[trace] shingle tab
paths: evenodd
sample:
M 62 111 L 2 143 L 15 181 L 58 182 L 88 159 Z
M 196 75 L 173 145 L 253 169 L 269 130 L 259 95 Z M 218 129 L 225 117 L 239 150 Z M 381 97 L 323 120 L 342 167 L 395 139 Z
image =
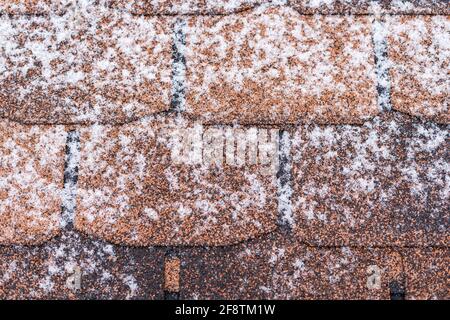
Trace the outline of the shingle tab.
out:
M 0 244 L 33 244 L 40 243 L 58 234 L 61 209 L 61 193 L 63 186 L 64 150 L 66 134 L 63 127 L 27 127 L 2 120 L 0 124 Z
M 229 131 L 225 128 L 205 128 L 200 125 L 183 120 L 167 119 L 146 119 L 139 122 L 119 127 L 97 126 L 81 130 L 81 155 L 79 176 L 76 227 L 80 230 L 120 244 L 151 245 L 200 244 L 225 245 L 253 237 L 275 229 L 276 211 L 276 170 L 262 155 L 267 154 L 277 156 L 276 141 L 272 144 L 267 136 L 255 129 L 244 131 Z M 257 148 L 260 137 L 270 142 L 260 144 L 260 159 L 249 157 Z M 231 152 L 221 153 L 225 148 Z M 266 147 L 273 148 L 264 153 Z
M 450 16 L 392 16 L 387 18 L 388 42 L 388 55 L 391 62 L 390 70 L 391 84 L 391 98 L 393 108 L 397 110 L 443 123 L 450 123 L 450 112 L 449 108 L 450 94 Z
M 293 242 L 279 234 L 273 234 L 266 237 L 252 240 L 244 244 L 223 248 L 203 248 L 187 249 L 181 258 L 183 260 L 181 274 L 183 280 L 180 293 L 182 299 L 389 299 L 389 284 L 393 281 L 402 281 L 402 264 L 400 255 L 389 249 L 321 248 L 308 247 L 303 244 Z
M 116 246 L 100 241 L 90 239 L 72 231 L 64 231 L 62 235 L 40 246 L 34 247 L 5 246 L 0 247 L 0 299 L 78 299 L 82 300 L 105 299 L 163 299 L 163 269 L 164 249 L 159 248 L 137 248 L 121 246 Z
M 357 246 L 390 245 L 407 246 L 447 245 L 449 238 L 449 226 L 450 218 L 448 209 L 449 197 L 449 141 L 448 127 L 418 121 L 404 115 L 398 114 L 384 116 L 362 126 L 300 126 L 293 137 L 293 191 L 292 204 L 295 224 L 294 229 L 299 239 L 315 245 L 352 245 Z
M 280 123 L 312 120 L 325 123 L 336 123 L 345 122 L 358 123 L 377 114 L 374 61 L 370 21 L 367 17 L 311 16 L 301 16 L 291 8 L 281 7 L 261 8 L 225 17 L 191 17 L 186 30 L 186 111 L 211 123 Z
M 296 244 L 291 249 L 274 255 L 272 283 L 266 290 L 273 290 L 277 293 L 274 298 L 283 299 L 322 299 L 345 300 L 363 299 L 367 300 L 390 299 L 390 284 L 395 281 L 402 282 L 402 262 L 399 254 L 388 248 L 352 248 L 346 247 L 330 248 L 310 247 Z
M 136 17 L 126 13 L 95 6 L 70 10 L 63 16 L 0 16 L 0 40 L 3 44 L 0 50 L 0 116 L 27 123 L 77 123 L 108 122 L 117 123 L 124 122 L 156 112 L 169 109 L 170 103 L 171 81 L 171 51 L 172 41 L 171 22 L 169 18 Z

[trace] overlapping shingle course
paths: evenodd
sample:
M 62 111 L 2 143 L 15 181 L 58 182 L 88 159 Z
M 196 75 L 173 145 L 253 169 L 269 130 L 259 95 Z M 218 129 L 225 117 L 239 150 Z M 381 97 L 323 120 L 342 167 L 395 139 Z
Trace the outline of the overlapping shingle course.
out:
M 372 41 L 374 16 L 303 16 L 287 5 L 276 2 L 224 16 L 190 16 L 181 31 L 184 38 L 181 54 L 186 62 L 185 71 L 186 113 L 211 123 L 279 123 L 305 121 L 328 123 L 361 123 L 380 112 L 376 106 L 375 59 Z M 170 109 L 170 97 L 173 92 L 171 76 L 173 72 L 171 50 L 173 45 L 176 20 L 165 16 L 134 16 L 107 3 L 87 2 L 76 7 L 70 1 L 63 16 L 1 16 L 2 41 L 6 44 L 0 53 L 2 63 L 0 115 L 11 120 L 28 123 L 124 123 Z M 446 43 L 448 18 L 441 16 L 402 17 L 392 15 L 386 22 L 389 59 L 391 63 L 392 100 L 394 109 L 448 123 L 447 73 L 448 57 Z M 417 30 L 406 38 L 402 28 Z M 421 93 L 418 99 L 408 100 L 417 89 Z M 423 84 L 433 82 L 433 91 Z
M 0 296 L 8 298 L 162 298 L 164 266 L 163 251 L 120 247 L 84 238 L 80 232 L 118 244 L 140 246 L 165 245 L 200 246 L 181 250 L 175 267 L 166 272 L 166 287 L 186 298 L 393 298 L 448 298 L 448 127 L 449 5 L 443 1 L 104 1 L 0 1 L 0 38 L 5 45 L 0 48 L 0 220 L 2 244 L 46 244 L 32 249 L 18 246 L 1 247 L 3 262 Z M 67 280 L 76 265 L 87 275 L 80 291 L 68 290 Z M 64 177 L 64 143 L 69 130 L 65 173 L 75 176 Z M 379 288 L 372 275 L 378 268 L 382 274 Z M 201 149 L 189 136 L 200 132 Z M 66 249 L 74 253 L 68 258 L 60 254 Z M 110 250 L 123 252 L 118 259 Z M 274 150 L 281 163 L 273 161 Z M 97 289 L 106 285 L 110 293 Z M 80 154 L 70 156 L 79 147 Z M 135 259 L 145 259 L 142 266 Z

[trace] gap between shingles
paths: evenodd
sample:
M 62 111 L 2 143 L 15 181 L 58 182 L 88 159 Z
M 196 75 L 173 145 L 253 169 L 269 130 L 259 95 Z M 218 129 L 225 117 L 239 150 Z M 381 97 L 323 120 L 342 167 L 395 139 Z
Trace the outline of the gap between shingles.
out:
M 377 15 L 372 22 L 372 40 L 374 48 L 375 70 L 376 76 L 377 102 L 380 112 L 392 112 L 392 107 L 390 99 L 391 85 L 389 75 L 389 70 L 388 45 L 386 37 L 386 31 L 387 33 L 384 17 Z
M 78 176 L 80 156 L 80 139 L 79 132 L 75 130 L 72 130 L 67 133 L 67 137 L 65 151 L 64 180 L 64 187 L 62 195 L 62 212 L 60 225 L 62 229 L 72 229 L 76 207 L 76 199 Z
M 278 146 L 279 166 L 278 171 L 276 175 L 277 179 L 277 188 L 278 214 L 277 225 L 283 232 L 290 233 L 293 225 L 293 219 L 291 197 L 293 192 L 292 189 L 292 161 L 290 152 L 291 150 L 292 143 L 290 134 L 288 130 L 279 130 L 279 142 Z
M 172 97 L 169 111 L 175 112 L 177 113 L 185 111 L 186 107 L 186 99 L 185 95 L 186 87 L 186 60 L 185 56 L 186 40 L 186 21 L 183 19 L 178 19 L 174 22 L 173 29 L 172 60 Z

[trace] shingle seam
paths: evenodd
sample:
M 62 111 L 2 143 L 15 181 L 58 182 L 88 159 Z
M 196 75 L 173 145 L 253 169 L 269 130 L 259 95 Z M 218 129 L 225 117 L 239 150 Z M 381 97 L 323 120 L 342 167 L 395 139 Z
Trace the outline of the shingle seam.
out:
M 207 245 L 199 243 L 189 244 L 184 243 L 178 244 L 169 243 L 149 244 L 123 244 L 115 242 L 85 231 L 76 229 L 76 231 L 82 235 L 94 240 L 103 241 L 112 245 L 124 246 L 128 247 L 139 248 L 176 248 L 180 250 L 182 249 L 195 248 L 225 248 L 235 246 L 257 239 L 270 235 L 277 231 L 278 227 L 274 227 L 273 229 L 264 233 L 259 234 L 251 238 L 244 239 L 240 239 L 235 241 L 231 241 L 227 243 L 223 243 L 215 245 L 213 244 Z
M 450 249 L 450 245 L 402 245 L 394 244 L 390 245 L 352 244 L 321 245 L 302 239 L 296 238 L 282 227 L 278 226 L 273 230 L 248 239 L 236 241 L 229 244 L 214 245 L 202 244 L 196 244 L 190 245 L 182 244 L 170 245 L 172 244 L 162 245 L 161 244 L 155 245 L 125 245 L 128 247 L 159 248 L 163 248 L 168 250 L 168 254 L 181 254 L 184 249 L 222 249 L 234 247 L 241 245 L 244 245 L 251 242 L 265 239 L 273 235 L 280 235 L 285 239 L 292 241 L 299 245 L 312 248 L 334 249 L 335 248 L 356 248 L 391 249 L 395 250 L 432 248 L 439 249 Z M 77 230 L 77 232 L 94 239 L 97 239 L 113 245 L 120 245 L 85 233 L 81 231 Z
M 186 87 L 186 60 L 185 55 L 186 39 L 185 35 L 186 21 L 183 19 L 177 19 L 174 24 L 173 28 L 172 63 L 172 94 L 171 105 L 169 111 L 173 111 L 177 113 L 185 111 L 186 107 L 186 99 L 185 95 Z
M 260 240 L 267 236 L 274 235 L 281 232 L 275 230 L 269 233 L 260 235 L 254 238 L 244 240 L 240 242 L 229 245 L 222 245 L 218 246 L 208 245 L 149 245 L 145 246 L 127 245 L 119 245 L 84 233 L 76 230 L 76 233 L 93 241 L 99 241 L 104 242 L 113 246 L 121 247 L 140 248 L 144 248 L 165 249 L 170 248 L 179 250 L 198 249 L 203 249 L 207 250 L 212 249 L 217 249 L 217 250 L 236 247 L 240 245 L 244 245 L 251 242 Z M 371 245 L 316 245 L 303 241 L 296 241 L 294 238 L 293 241 L 298 245 L 310 248 L 325 249 L 338 249 L 342 248 L 359 249 L 391 249 L 399 252 L 408 249 L 432 249 L 449 250 L 450 246 L 442 245 L 412 246 L 412 245 L 407 246 L 391 245 L 393 246 Z M 0 247 L 15 248 L 36 248 L 43 247 L 55 239 L 61 238 L 61 235 L 57 235 L 38 244 L 0 244 Z
M 281 130 L 279 133 L 279 169 L 277 173 L 277 189 L 278 207 L 278 219 L 277 223 L 279 227 L 287 232 L 291 231 L 293 222 L 292 219 L 292 206 L 291 202 L 292 190 L 292 161 L 290 153 L 291 149 L 291 141 L 288 130 Z
M 78 131 L 73 130 L 68 132 L 66 144 L 65 157 L 64 180 L 64 186 L 62 206 L 61 227 L 71 229 L 73 225 L 76 207 L 76 199 L 80 154 L 80 136 Z
M 376 16 L 372 23 L 372 34 L 374 49 L 376 80 L 377 78 L 377 95 L 378 105 L 380 112 L 392 111 L 390 93 L 391 84 L 389 76 L 389 63 L 386 34 L 386 30 L 383 17 Z

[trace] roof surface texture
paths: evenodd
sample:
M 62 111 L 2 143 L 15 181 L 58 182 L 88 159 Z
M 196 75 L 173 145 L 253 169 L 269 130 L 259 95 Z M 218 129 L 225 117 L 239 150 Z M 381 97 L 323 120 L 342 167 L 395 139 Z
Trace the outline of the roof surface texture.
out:
M 224 1 L 200 0 L 0 0 L 0 299 L 170 299 L 449 299 L 450 153 L 450 6 L 447 0 L 290 0 L 246 0 Z

